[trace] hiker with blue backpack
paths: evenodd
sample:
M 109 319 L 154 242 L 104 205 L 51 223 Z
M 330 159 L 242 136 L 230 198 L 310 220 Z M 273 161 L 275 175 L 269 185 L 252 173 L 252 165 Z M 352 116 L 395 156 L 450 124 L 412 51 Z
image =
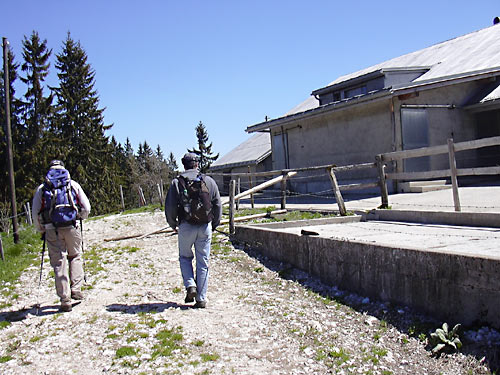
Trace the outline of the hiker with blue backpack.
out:
M 173 179 L 166 198 L 165 205 L 166 220 L 171 228 L 178 233 L 179 261 L 184 285 L 186 289 L 185 303 L 195 302 L 194 308 L 206 308 L 206 299 L 212 231 L 219 225 L 222 213 L 222 208 L 218 186 L 212 178 L 203 174 L 198 171 L 199 164 L 197 154 L 187 152 L 181 160 L 185 170 L 177 178 Z M 196 278 L 193 271 L 193 245 L 195 250 L 196 260 Z
M 36 228 L 42 235 L 47 244 L 50 262 L 55 274 L 55 281 L 56 291 L 61 303 L 60 307 L 61 311 L 67 312 L 72 310 L 72 300 L 82 300 L 84 296 L 81 290 L 84 282 L 84 273 L 82 251 L 83 243 L 81 229 L 81 220 L 87 218 L 91 208 L 89 200 L 80 185 L 75 181 L 71 180 L 70 175 L 63 162 L 59 160 L 53 160 L 50 165 L 44 181 L 37 189 L 33 198 L 32 211 L 33 222 Z

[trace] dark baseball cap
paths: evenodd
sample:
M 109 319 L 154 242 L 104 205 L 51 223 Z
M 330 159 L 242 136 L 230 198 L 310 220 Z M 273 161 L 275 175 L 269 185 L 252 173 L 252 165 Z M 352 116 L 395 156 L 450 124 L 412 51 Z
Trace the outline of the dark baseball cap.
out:
M 198 161 L 199 160 L 198 156 L 194 153 L 187 153 L 183 156 L 182 161 L 184 163 L 190 162 L 194 161 Z
M 60 167 L 64 168 L 64 163 L 60 160 L 56 160 L 58 159 L 54 160 L 53 160 L 50 162 L 49 169 L 52 168 L 56 167 Z

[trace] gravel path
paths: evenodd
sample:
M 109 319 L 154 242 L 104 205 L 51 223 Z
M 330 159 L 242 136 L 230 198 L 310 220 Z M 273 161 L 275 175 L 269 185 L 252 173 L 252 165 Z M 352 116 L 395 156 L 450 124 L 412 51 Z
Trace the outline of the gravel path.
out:
M 166 226 L 163 212 L 126 215 L 117 215 L 84 222 L 84 231 L 87 287 L 85 300 L 68 313 L 59 313 L 50 266 L 46 257 L 42 289 L 38 289 L 38 268 L 33 267 L 23 274 L 18 287 L 19 297 L 13 306 L 0 312 L 0 323 L 11 322 L 0 333 L 0 374 L 210 374 L 470 374 L 490 374 L 486 364 L 476 356 L 460 354 L 438 358 L 431 357 L 425 341 L 418 333 L 430 323 L 412 312 L 344 293 L 320 283 L 306 274 L 263 258 L 241 245 L 234 245 L 222 234 L 217 233 L 212 252 L 207 309 L 194 309 L 184 303 L 184 294 L 178 262 L 176 236 L 166 233 L 119 241 L 103 241 L 114 237 L 151 232 Z M 498 342 L 475 344 L 473 350 L 498 350 Z M 39 310 L 33 307 L 38 302 L 42 302 Z

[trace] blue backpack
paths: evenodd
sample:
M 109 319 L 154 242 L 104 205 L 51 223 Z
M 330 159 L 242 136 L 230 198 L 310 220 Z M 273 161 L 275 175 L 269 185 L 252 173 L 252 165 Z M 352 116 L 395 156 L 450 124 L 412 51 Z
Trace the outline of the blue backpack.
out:
M 77 200 L 76 195 L 71 186 L 71 181 L 69 176 L 69 172 L 65 169 L 50 169 L 45 178 L 42 190 L 42 211 L 41 209 L 42 223 L 45 224 L 51 223 L 56 227 L 64 227 L 72 225 L 76 225 L 78 210 L 75 201 Z

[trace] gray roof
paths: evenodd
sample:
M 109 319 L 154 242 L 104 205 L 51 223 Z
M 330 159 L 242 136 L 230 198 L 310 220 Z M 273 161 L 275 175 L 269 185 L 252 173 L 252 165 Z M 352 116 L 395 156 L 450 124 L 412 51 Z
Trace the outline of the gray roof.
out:
M 500 23 L 423 49 L 398 57 L 340 77 L 328 84 L 325 89 L 336 85 L 345 85 L 348 81 L 386 69 L 398 69 L 421 68 L 425 67 L 427 71 L 412 81 L 391 87 L 387 94 L 398 90 L 445 81 L 483 74 L 490 72 L 500 73 Z M 318 108 L 320 103 L 313 95 L 286 113 L 283 117 L 270 121 L 268 125 L 281 119 Z M 265 123 L 250 126 L 248 131 L 258 131 L 266 128 Z M 496 90 L 488 96 L 487 100 L 500 99 L 500 91 Z
M 257 133 L 220 158 L 211 165 L 210 170 L 215 170 L 234 167 L 258 164 L 271 154 L 271 148 L 270 133 Z

